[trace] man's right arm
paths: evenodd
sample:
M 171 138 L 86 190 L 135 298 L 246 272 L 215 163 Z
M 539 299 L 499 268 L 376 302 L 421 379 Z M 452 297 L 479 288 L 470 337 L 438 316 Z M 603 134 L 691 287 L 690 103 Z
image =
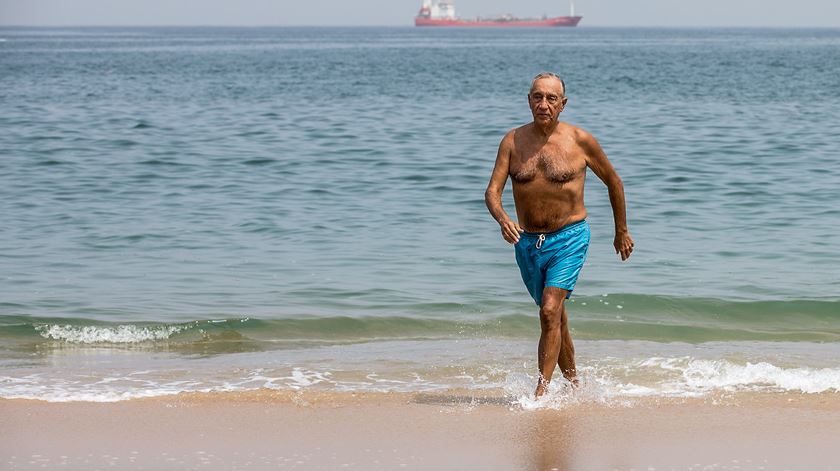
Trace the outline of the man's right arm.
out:
M 499 223 L 502 235 L 505 240 L 510 243 L 516 243 L 519 239 L 519 235 L 522 231 L 517 222 L 511 220 L 509 216 L 504 210 L 502 203 L 502 195 L 509 173 L 509 168 L 511 149 L 514 131 L 510 131 L 503 139 L 500 144 L 494 168 L 485 195 L 485 202 L 488 209 L 495 220 Z

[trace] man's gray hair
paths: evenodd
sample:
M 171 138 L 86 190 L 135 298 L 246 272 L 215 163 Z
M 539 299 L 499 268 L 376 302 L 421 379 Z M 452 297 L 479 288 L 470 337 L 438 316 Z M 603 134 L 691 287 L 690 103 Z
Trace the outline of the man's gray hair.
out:
M 552 72 L 542 72 L 533 77 L 531 88 L 532 88 L 537 80 L 545 78 L 554 78 L 558 79 L 561 83 L 563 89 L 562 93 L 564 97 L 566 94 L 566 86 L 564 80 L 558 75 Z

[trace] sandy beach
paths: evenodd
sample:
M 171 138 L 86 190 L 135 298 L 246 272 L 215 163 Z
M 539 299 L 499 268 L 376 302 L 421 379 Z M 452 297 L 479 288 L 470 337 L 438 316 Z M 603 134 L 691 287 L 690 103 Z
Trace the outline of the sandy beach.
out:
M 580 404 L 560 410 L 525 411 L 503 398 L 450 394 L 357 394 L 273 391 L 264 390 L 244 393 L 191 394 L 109 403 L 72 402 L 59 403 L 25 400 L 0 400 L 0 465 L 5 469 L 322 469 L 531 470 L 790 469 L 836 469 L 836 439 L 840 434 L 840 401 L 835 394 L 809 395 L 785 394 L 670 400 L 642 400 L 622 405 Z

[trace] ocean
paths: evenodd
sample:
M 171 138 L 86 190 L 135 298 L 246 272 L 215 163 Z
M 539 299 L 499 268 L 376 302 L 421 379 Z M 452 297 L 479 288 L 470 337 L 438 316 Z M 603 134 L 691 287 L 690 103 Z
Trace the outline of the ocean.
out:
M 585 192 L 593 245 L 568 309 L 582 386 L 575 394 L 559 387 L 544 403 L 561 408 L 577 401 L 625 403 L 639 397 L 714 397 L 761 393 L 837 394 L 840 383 L 840 29 L 674 29 L 568 28 L 544 29 L 273 28 L 13 28 L 0 28 L 0 344 L 0 397 L 68 401 L 110 401 L 191 392 L 234 391 L 268 388 L 295 391 L 453 391 L 500 396 L 527 407 L 536 379 L 537 309 L 520 280 L 513 253 L 484 207 L 483 195 L 502 135 L 530 119 L 526 95 L 532 76 L 548 70 L 563 75 L 570 100 L 561 118 L 594 133 L 625 182 L 629 227 L 637 246 L 630 260 L 622 264 L 612 248 L 613 221 L 605 186 L 590 172 Z M 508 190 L 505 208 L 514 212 Z

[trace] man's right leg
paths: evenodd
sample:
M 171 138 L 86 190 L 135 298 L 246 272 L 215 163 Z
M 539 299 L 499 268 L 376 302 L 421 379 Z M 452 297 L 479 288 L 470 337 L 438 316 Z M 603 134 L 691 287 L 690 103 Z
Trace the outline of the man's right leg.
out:
M 538 350 L 538 364 L 540 375 L 535 392 L 537 398 L 543 395 L 556 367 L 559 363 L 563 340 L 564 314 L 564 302 L 567 291 L 557 287 L 546 287 L 543 291 L 540 313 L 541 335 Z

